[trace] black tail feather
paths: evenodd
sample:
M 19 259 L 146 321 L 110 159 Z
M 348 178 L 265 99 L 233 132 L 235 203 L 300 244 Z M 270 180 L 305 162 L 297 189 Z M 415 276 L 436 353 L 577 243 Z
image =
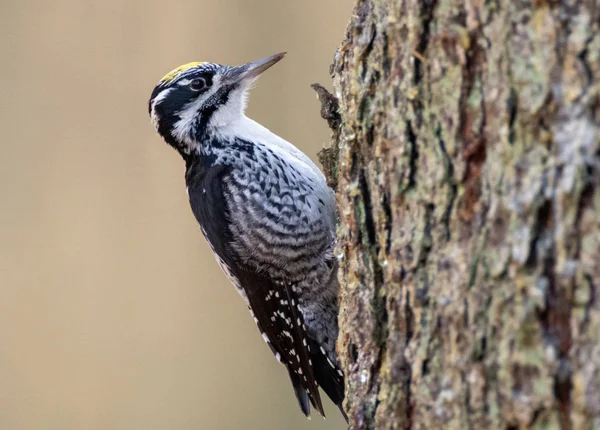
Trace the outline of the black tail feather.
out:
M 318 391 L 316 398 L 312 397 L 307 391 L 304 387 L 299 377 L 291 371 L 288 371 L 295 393 L 297 399 L 300 407 L 305 416 L 310 417 L 310 404 L 324 417 L 325 417 L 324 411 Z
M 348 419 L 347 415 L 343 409 L 343 402 L 345 395 L 344 377 L 338 373 L 338 367 L 335 368 L 330 365 L 325 355 L 321 353 L 319 345 L 311 339 L 310 344 L 312 365 L 315 378 L 319 385 L 332 401 L 333 403 L 337 405 L 345 419 L 348 423 Z
M 301 381 L 291 372 L 289 372 L 291 380 L 295 393 L 297 399 L 300 407 L 302 411 L 305 416 L 310 417 L 310 404 L 309 400 L 308 395 L 302 385 Z

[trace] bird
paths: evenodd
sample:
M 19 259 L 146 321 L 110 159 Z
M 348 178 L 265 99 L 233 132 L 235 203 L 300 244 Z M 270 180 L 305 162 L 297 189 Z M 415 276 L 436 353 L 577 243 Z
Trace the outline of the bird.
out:
M 232 66 L 207 62 L 191 62 L 175 68 L 158 81 L 152 92 L 148 107 L 151 122 L 162 139 L 179 153 L 185 162 L 185 182 L 191 209 L 218 263 L 246 304 L 263 338 L 277 359 L 287 370 L 301 411 L 310 419 L 311 406 L 325 418 L 319 386 L 348 420 L 342 404 L 345 396 L 344 375 L 335 347 L 338 331 L 338 264 L 335 255 L 337 213 L 335 195 L 320 169 L 299 149 L 244 114 L 249 92 L 263 72 L 284 58 L 286 53 L 279 53 L 247 64 Z

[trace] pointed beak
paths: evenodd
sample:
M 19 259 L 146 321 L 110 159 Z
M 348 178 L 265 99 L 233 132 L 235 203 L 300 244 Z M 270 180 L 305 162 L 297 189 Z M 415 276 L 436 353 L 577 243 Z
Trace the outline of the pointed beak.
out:
M 226 79 L 228 83 L 239 83 L 243 81 L 252 81 L 269 68 L 285 57 L 286 51 L 260 60 L 243 65 L 231 68 L 227 75 Z

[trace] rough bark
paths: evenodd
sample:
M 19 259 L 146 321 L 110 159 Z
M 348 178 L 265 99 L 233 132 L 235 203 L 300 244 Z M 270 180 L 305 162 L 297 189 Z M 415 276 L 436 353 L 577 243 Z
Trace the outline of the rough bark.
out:
M 391 0 L 358 0 L 345 38 L 335 55 L 332 71 L 336 101 L 320 90 L 324 114 L 334 129 L 333 146 L 324 155 L 324 163 L 337 190 L 340 213 L 339 246 L 341 297 L 339 352 L 347 375 L 347 409 L 352 429 L 600 429 L 600 93 L 600 5 L 595 1 Z

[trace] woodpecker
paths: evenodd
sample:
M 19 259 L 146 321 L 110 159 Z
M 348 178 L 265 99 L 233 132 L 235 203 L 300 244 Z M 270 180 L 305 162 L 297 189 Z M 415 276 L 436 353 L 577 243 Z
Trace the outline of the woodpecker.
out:
M 158 134 L 183 157 L 186 168 L 185 177 L 191 209 L 219 264 L 245 302 L 263 337 L 278 361 L 286 367 L 302 412 L 310 418 L 310 404 L 325 418 L 318 386 L 322 388 L 347 419 L 342 406 L 344 395 L 344 377 L 336 352 L 338 300 L 337 261 L 334 256 L 336 211 L 335 197 L 318 167 L 299 149 L 245 115 L 247 95 L 260 74 L 282 59 L 285 52 L 243 65 L 233 66 L 202 62 L 187 63 L 169 72 L 156 84 L 149 101 L 149 114 Z

